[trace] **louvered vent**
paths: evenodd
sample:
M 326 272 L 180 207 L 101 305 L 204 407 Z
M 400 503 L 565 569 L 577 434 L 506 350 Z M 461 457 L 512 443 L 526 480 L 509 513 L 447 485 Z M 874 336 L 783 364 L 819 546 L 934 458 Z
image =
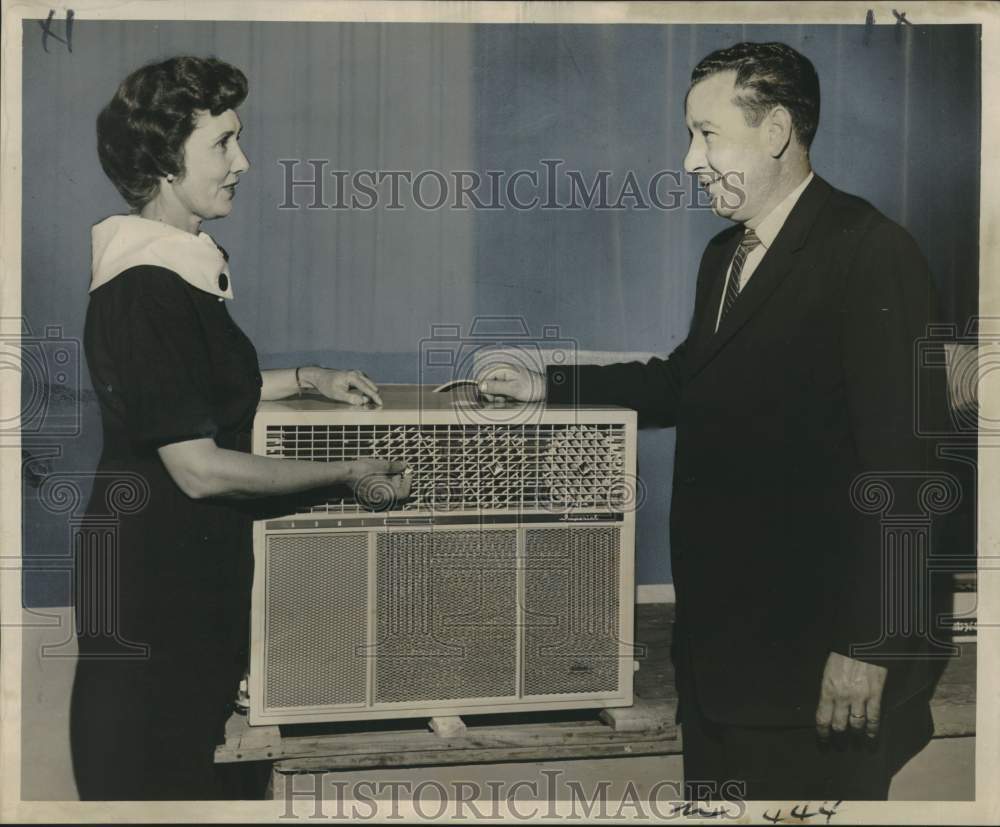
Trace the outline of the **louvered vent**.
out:
M 266 456 L 319 461 L 347 461 L 362 458 L 378 458 L 405 461 L 413 471 L 411 497 L 401 510 L 448 510 L 531 509 L 560 510 L 574 508 L 623 509 L 630 494 L 625 474 L 625 425 L 616 424 L 432 425 L 267 425 Z M 362 509 L 350 497 L 331 500 L 309 509 L 310 513 L 356 512 Z

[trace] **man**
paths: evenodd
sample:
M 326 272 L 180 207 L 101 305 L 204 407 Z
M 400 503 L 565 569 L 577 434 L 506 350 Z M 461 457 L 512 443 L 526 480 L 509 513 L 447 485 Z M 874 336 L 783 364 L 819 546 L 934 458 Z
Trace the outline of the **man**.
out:
M 925 261 L 907 233 L 864 201 L 836 190 L 812 172 L 808 151 L 819 121 L 819 80 L 810 61 L 787 45 L 743 43 L 710 54 L 695 67 L 686 101 L 686 119 L 691 139 L 684 167 L 708 189 L 715 213 L 736 223 L 710 240 L 700 265 L 693 318 L 688 337 L 668 358 L 619 365 L 549 368 L 546 377 L 520 368 L 497 368 L 483 378 L 482 393 L 528 401 L 616 403 L 638 410 L 640 424 L 677 428 L 671 523 L 672 566 L 677 597 L 674 656 L 678 677 L 687 795 L 697 798 L 731 780 L 743 781 L 747 799 L 886 799 L 892 772 L 930 737 L 931 725 L 927 700 L 932 668 L 921 655 L 922 639 L 906 639 L 907 658 L 879 657 L 893 647 L 876 646 L 883 636 L 882 559 L 878 520 L 851 504 L 852 483 L 864 472 L 924 472 L 933 465 L 933 447 L 914 436 L 914 343 L 934 315 L 934 291 Z M 934 416 L 944 416 L 944 388 L 929 401 Z

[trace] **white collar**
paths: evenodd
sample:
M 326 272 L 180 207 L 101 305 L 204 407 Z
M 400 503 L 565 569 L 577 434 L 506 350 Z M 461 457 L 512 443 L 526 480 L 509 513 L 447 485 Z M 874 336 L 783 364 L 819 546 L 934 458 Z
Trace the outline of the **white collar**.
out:
M 114 215 L 100 222 L 92 227 L 92 271 L 91 292 L 131 267 L 142 265 L 160 266 L 172 270 L 192 286 L 221 298 L 233 299 L 231 277 L 225 255 L 205 231 L 195 235 L 163 223 L 136 215 Z
M 773 209 L 758 225 L 754 231 L 765 249 L 769 249 L 783 226 L 802 193 L 814 177 L 814 174 L 811 170 L 804 180 L 777 205 Z

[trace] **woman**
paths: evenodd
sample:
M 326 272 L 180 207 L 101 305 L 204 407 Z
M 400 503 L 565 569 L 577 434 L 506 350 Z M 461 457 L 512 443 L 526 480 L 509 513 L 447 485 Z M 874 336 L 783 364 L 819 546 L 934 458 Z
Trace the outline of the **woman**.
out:
M 80 657 L 72 698 L 71 727 L 75 775 L 82 800 L 212 799 L 233 796 L 212 758 L 246 661 L 251 573 L 251 517 L 239 501 L 342 484 L 351 485 L 362 502 L 375 490 L 404 498 L 409 490 L 403 464 L 375 460 L 328 464 L 250 456 L 250 434 L 256 403 L 313 389 L 334 400 L 380 403 L 377 387 L 363 374 L 314 367 L 260 372 L 255 348 L 229 316 L 225 300 L 233 297 L 226 254 L 200 229 L 201 222 L 230 214 L 240 176 L 250 167 L 239 145 L 240 122 L 235 111 L 248 93 L 244 73 L 219 60 L 177 57 L 130 74 L 97 120 L 101 165 L 133 211 L 98 223 L 93 229 L 93 277 L 85 329 L 85 350 L 102 414 L 104 444 L 78 560 L 77 617 Z

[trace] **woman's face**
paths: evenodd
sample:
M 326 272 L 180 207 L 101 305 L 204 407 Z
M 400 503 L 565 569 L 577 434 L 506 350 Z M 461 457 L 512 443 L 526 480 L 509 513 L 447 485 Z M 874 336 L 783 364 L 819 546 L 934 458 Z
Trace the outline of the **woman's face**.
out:
M 170 184 L 180 205 L 199 220 L 208 220 L 225 216 L 230 213 L 239 176 L 249 168 L 249 163 L 239 146 L 238 139 L 242 125 L 233 109 L 214 116 L 205 110 L 196 113 L 195 128 L 183 146 L 184 173 Z

